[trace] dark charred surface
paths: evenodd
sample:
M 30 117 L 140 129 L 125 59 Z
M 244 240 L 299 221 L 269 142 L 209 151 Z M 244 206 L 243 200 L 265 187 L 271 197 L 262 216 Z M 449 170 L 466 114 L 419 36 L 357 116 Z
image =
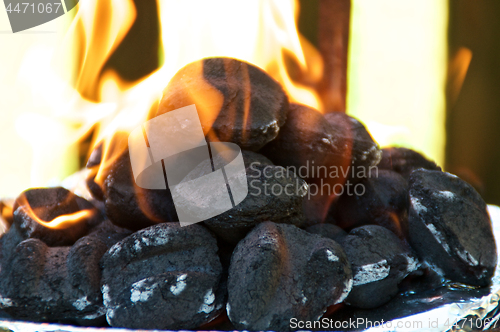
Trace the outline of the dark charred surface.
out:
M 288 172 L 282 167 L 262 164 L 258 165 L 254 164 L 246 169 L 248 188 L 249 192 L 245 199 L 235 207 L 219 215 L 205 221 L 204 224 L 217 234 L 217 236 L 230 243 L 236 244 L 240 240 L 255 226 L 265 221 L 272 221 L 278 223 L 286 223 L 301 226 L 304 221 L 302 206 L 302 202 L 307 192 L 307 186 L 306 182 L 298 177 L 292 172 Z
M 350 290 L 352 281 L 350 265 L 341 247 L 332 240 L 308 233 L 292 225 L 278 224 L 267 222 L 259 225 L 238 244 L 233 254 L 229 271 L 228 290 L 229 298 L 227 306 L 228 317 L 237 329 L 260 330 L 277 330 L 282 331 L 290 329 L 290 319 L 294 317 L 300 320 L 317 320 L 322 316 L 328 306 L 342 301 Z
M 345 193 L 339 199 L 335 209 L 336 215 L 335 221 L 337 225 L 344 229 L 350 229 L 364 225 L 373 224 L 385 227 L 393 232 L 401 238 L 405 238 L 408 231 L 408 186 L 406 181 L 398 173 L 386 170 L 378 170 L 378 177 L 374 176 L 361 180 L 358 185 L 362 185 L 365 190 L 362 195 L 350 194 Z
M 222 269 L 218 256 L 216 239 L 210 232 L 200 225 L 193 225 L 182 227 L 177 223 L 162 223 L 137 232 L 117 243 L 102 257 L 101 264 L 103 270 L 102 289 L 108 322 L 111 326 L 120 327 L 150 329 L 186 329 L 195 328 L 215 318 L 223 307 L 224 296 L 219 287 Z
M 101 214 L 91 203 L 67 190 L 61 187 L 49 188 L 30 189 L 22 193 L 16 200 L 14 207 L 14 225 L 23 239 L 33 238 L 37 238 L 41 240 L 49 246 L 63 246 L 72 245 L 77 240 L 88 233 L 91 228 L 100 223 L 103 219 Z M 72 224 L 68 227 L 64 226 L 60 229 L 51 228 L 37 221 L 37 219 L 43 222 L 49 222 L 59 217 L 76 213 L 81 211 L 87 211 L 88 215 L 82 218 L 77 222 Z
M 110 245 L 125 236 L 126 230 L 112 229 L 100 226 L 99 230 L 81 238 L 72 246 L 60 247 L 49 247 L 40 240 L 34 238 L 23 241 L 14 247 L 10 255 L 6 255 L 18 240 L 16 236 L 17 229 L 13 228 L 1 239 L 3 256 L 0 274 L 0 308 L 16 319 L 56 322 L 98 326 L 104 322 L 104 312 L 102 294 L 100 289 L 101 279 L 101 271 L 99 265 L 99 261 Z
M 409 180 L 411 172 L 417 169 L 422 168 L 430 170 L 434 170 L 441 171 L 441 167 L 437 166 L 435 162 L 427 159 L 421 154 L 411 149 L 394 147 L 391 147 L 382 149 L 382 158 L 378 166 L 381 169 L 386 169 L 394 171 L 400 174 L 407 180 Z
M 230 58 L 209 58 L 192 63 L 179 70 L 166 87 L 156 115 L 159 115 L 186 106 L 195 104 L 199 115 L 204 132 L 210 141 L 232 142 L 238 144 L 241 148 L 256 151 L 276 137 L 281 127 L 285 122 L 288 110 L 288 98 L 280 85 L 266 73 L 260 69 L 250 64 Z
M 345 251 L 352 268 L 354 282 L 352 290 L 347 298 L 345 302 L 353 306 L 361 308 L 375 308 L 387 302 L 398 293 L 398 284 L 410 273 L 417 269 L 417 262 L 408 249 L 395 234 L 383 227 L 374 225 L 369 225 L 354 229 L 342 240 L 342 246 Z
M 293 167 L 297 170 L 297 174 L 306 180 L 321 183 L 333 183 L 341 181 L 341 179 L 329 178 L 330 166 L 345 167 L 350 166 L 351 138 L 348 134 L 350 129 L 347 123 L 345 128 L 333 128 L 321 113 L 309 107 L 298 104 L 291 104 L 290 109 L 286 123 L 280 130 L 277 138 L 264 147 L 261 152 L 276 164 L 285 167 Z M 327 168 L 326 176 L 323 171 L 318 172 L 318 167 Z
M 492 233 L 491 224 L 484 201 L 471 185 L 449 173 L 419 169 L 413 172 L 410 177 L 409 241 L 421 259 L 427 261 L 428 264 L 449 279 L 471 285 L 485 286 L 490 283 L 497 261 L 496 243 Z
M 325 118 L 333 128 L 337 135 L 344 138 L 344 140 L 349 146 L 351 164 L 356 170 L 354 178 L 362 177 L 359 170 L 364 169 L 367 174 L 370 167 L 378 165 L 380 161 L 382 152 L 365 127 L 360 121 L 342 112 L 332 112 L 325 115 Z M 351 172 L 351 180 L 353 178 Z
M 326 224 L 319 224 L 311 226 L 305 229 L 307 232 L 331 239 L 338 243 L 341 243 L 343 239 L 347 236 L 347 233 L 341 228 L 335 225 L 324 223 Z
M 104 190 L 106 214 L 113 223 L 119 226 L 133 230 L 137 230 L 162 222 L 178 221 L 177 216 L 171 194 L 169 189 L 153 190 L 140 188 L 135 183 L 132 173 L 129 151 L 127 150 L 116 160 L 110 168 L 104 182 Z

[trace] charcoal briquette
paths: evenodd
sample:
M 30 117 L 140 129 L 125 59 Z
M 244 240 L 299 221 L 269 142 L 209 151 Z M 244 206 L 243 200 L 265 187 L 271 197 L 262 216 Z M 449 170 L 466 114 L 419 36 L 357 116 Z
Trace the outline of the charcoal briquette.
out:
M 94 233 L 79 239 L 73 246 L 57 247 L 49 247 L 39 239 L 33 238 L 25 240 L 18 244 L 10 255 L 3 259 L 0 275 L 0 308 L 16 319 L 36 321 L 45 321 L 94 325 L 102 323 L 105 313 L 100 285 L 101 277 L 99 262 L 102 256 L 110 247 L 99 238 L 103 235 Z
M 336 224 L 340 227 L 349 230 L 364 225 L 373 224 L 383 226 L 392 231 L 401 238 L 406 238 L 408 230 L 408 185 L 406 180 L 402 176 L 395 172 L 387 170 L 379 170 L 371 177 L 363 179 L 357 184 L 358 188 L 355 193 L 354 189 L 350 195 L 346 192 L 339 198 L 334 211 Z
M 336 200 L 334 196 L 323 195 L 319 194 L 315 195 L 308 193 L 307 197 L 303 199 L 302 206 L 304 217 L 304 227 L 312 226 L 317 224 L 328 223 L 335 224 L 335 217 Z
M 408 181 L 411 173 L 411 172 L 417 169 L 422 168 L 430 170 L 434 170 L 441 171 L 441 167 L 437 166 L 435 162 L 427 159 L 421 154 L 411 149 L 399 147 L 390 147 L 382 149 L 382 158 L 378 166 L 381 169 L 386 169 L 394 171 L 400 174 Z
M 346 236 L 347 236 L 347 232 L 346 232 L 341 228 L 335 225 L 326 223 L 322 223 L 324 224 L 317 224 L 306 228 L 305 230 L 310 233 L 319 235 L 323 237 L 329 238 L 333 240 L 338 243 L 341 243 Z
M 283 331 L 290 330 L 290 318 L 296 318 L 300 320 L 319 320 L 329 305 L 342 302 L 352 287 L 352 278 L 350 265 L 342 248 L 333 240 L 309 233 L 292 225 L 265 222 L 255 227 L 237 246 L 232 256 L 229 270 L 227 314 L 234 326 L 242 330 L 270 330 Z
M 394 234 L 385 228 L 377 225 L 367 225 L 352 230 L 342 241 L 342 246 L 351 265 L 353 276 L 353 287 L 345 302 L 353 306 L 361 308 L 375 308 L 387 302 L 398 293 L 398 284 L 409 274 L 418 268 L 418 261 L 407 246 Z
M 14 221 L 13 226 L 17 228 L 23 239 L 33 238 L 37 238 L 41 240 L 49 246 L 63 246 L 72 245 L 77 240 L 88 233 L 91 228 L 100 223 L 103 219 L 101 214 L 91 203 L 84 199 L 61 187 L 53 188 L 41 188 L 25 190 L 16 200 L 13 209 L 14 210 L 13 217 Z M 85 214 L 73 221 L 68 221 L 67 224 L 63 223 L 58 227 L 52 226 L 51 223 L 57 223 L 58 218 L 67 218 L 80 213 Z
M 246 168 L 251 167 L 252 163 L 255 165 L 274 165 L 272 161 L 263 155 L 249 150 L 242 150 L 242 155 L 244 163 L 244 164 Z
M 337 136 L 341 138 L 348 146 L 352 166 L 350 174 L 350 179 L 366 178 L 371 168 L 378 165 L 382 157 L 382 152 L 379 147 L 365 127 L 359 120 L 342 112 L 331 112 L 325 115 L 325 118 L 335 131 Z
M 497 263 L 497 257 L 496 246 L 491 224 L 486 208 L 485 202 L 472 186 L 454 175 L 449 173 L 430 170 L 420 169 L 414 171 L 410 176 L 409 241 L 422 260 L 427 262 L 429 266 L 450 280 L 472 285 L 485 286 L 489 284 Z
M 350 138 L 348 135 L 349 127 L 334 129 L 320 112 L 304 105 L 296 104 L 291 104 L 287 120 L 275 140 L 267 144 L 260 152 L 269 158 L 277 165 L 294 168 L 299 176 L 309 181 L 328 183 L 335 183 L 343 180 L 336 177 L 329 178 L 330 166 L 346 168 L 351 164 Z
M 308 187 L 306 182 L 300 178 L 292 171 L 288 171 L 282 167 L 255 163 L 256 159 L 252 162 L 248 158 L 245 164 L 251 164 L 246 169 L 248 193 L 243 201 L 228 211 L 204 221 L 205 225 L 213 231 L 217 236 L 230 243 L 236 244 L 240 240 L 256 225 L 265 221 L 272 221 L 278 223 L 286 223 L 301 226 L 304 222 L 302 202 L 307 193 Z
M 149 227 L 132 234 L 111 247 L 101 260 L 102 272 L 102 290 L 108 323 L 114 327 L 150 329 L 193 329 L 215 318 L 223 307 L 224 297 L 219 290 L 222 268 L 217 253 L 217 243 L 215 237 L 201 225 L 195 224 L 183 227 L 176 223 L 167 222 Z
M 106 215 L 116 225 L 133 230 L 137 230 L 151 226 L 157 223 L 166 222 L 177 221 L 178 219 L 172 197 L 169 189 L 155 190 L 142 188 L 136 185 L 132 172 L 129 152 L 127 150 L 120 155 L 109 167 L 104 183 L 104 191 Z
M 194 104 L 197 109 L 204 132 L 210 141 L 232 142 L 238 144 L 241 148 L 256 151 L 275 138 L 285 122 L 288 110 L 288 99 L 280 84 L 259 68 L 248 63 L 229 58 L 208 58 L 189 64 L 177 72 L 163 92 L 163 96 L 158 108 L 158 115 L 186 106 Z
M 0 237 L 0 271 L 5 268 L 5 263 L 9 260 L 11 255 L 18 244 L 24 240 L 23 236 L 18 231 L 17 227 L 10 227 L 9 230 Z

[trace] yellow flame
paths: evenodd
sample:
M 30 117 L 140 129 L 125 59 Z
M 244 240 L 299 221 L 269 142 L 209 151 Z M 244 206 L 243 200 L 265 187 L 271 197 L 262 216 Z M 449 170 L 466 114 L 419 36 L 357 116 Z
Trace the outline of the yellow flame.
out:
M 77 43 L 74 47 L 74 52 L 80 56 L 77 58 L 79 63 L 77 72 L 76 88 L 82 95 L 91 99 L 98 99 L 98 87 L 96 83 L 100 82 L 101 71 L 106 61 L 122 40 L 134 22 L 136 15 L 135 8 L 131 0 L 107 0 L 105 1 L 82 1 L 79 6 L 79 10 L 76 18 L 69 32 L 68 36 L 72 36 Z
M 35 220 L 39 223 L 49 228 L 58 229 L 65 229 L 70 227 L 78 223 L 84 219 L 92 216 L 92 210 L 82 210 L 71 214 L 63 215 L 57 217 L 50 221 L 43 221 L 38 218 Z
M 128 132 L 145 121 L 149 111 L 156 106 L 161 97 L 162 90 L 179 69 L 190 63 L 206 57 L 230 57 L 249 62 L 263 69 L 281 84 L 288 93 L 290 100 L 321 109 L 319 98 L 312 86 L 321 79 L 322 62 L 319 53 L 299 35 L 296 25 L 298 6 L 296 0 L 263 0 L 248 2 L 236 2 L 231 0 L 201 1 L 188 1 L 158 0 L 162 44 L 164 48 L 165 60 L 161 68 L 139 81 L 132 84 L 124 82 L 119 76 L 112 72 L 106 72 L 99 78 L 90 74 L 79 78 L 78 90 L 84 94 L 87 86 L 100 86 L 99 94 L 101 102 L 116 106 L 113 111 L 100 119 L 101 131 L 94 143 L 104 139 L 108 142 L 104 149 L 105 158 L 112 157 L 105 150 L 116 150 L 116 146 L 109 146 L 113 134 L 120 131 Z M 300 72 L 303 83 L 298 83 L 291 79 L 286 62 L 286 56 L 293 58 Z M 200 92 L 197 97 L 203 105 L 219 104 L 217 100 L 207 101 L 215 95 Z M 91 32 L 88 28 L 82 30 L 88 45 L 93 45 Z M 95 73 L 101 71 L 104 63 L 100 61 L 96 68 L 88 69 Z M 97 18 L 105 7 L 95 7 Z M 99 182 L 104 180 L 100 171 L 95 179 Z M 98 20 L 92 27 L 100 31 Z M 84 20 L 85 11 L 78 19 Z M 100 60 L 107 58 L 110 54 L 105 54 Z M 106 39 L 113 41 L 118 37 Z M 87 52 L 98 52 L 91 49 Z M 129 23 L 129 17 L 125 21 Z
M 313 86 L 321 79 L 322 63 L 319 54 L 297 31 L 296 22 L 299 8 L 297 0 L 271 0 L 237 1 L 230 0 L 194 1 L 158 0 L 161 39 L 165 54 L 163 66 L 138 82 L 126 82 L 112 71 L 102 72 L 106 62 L 128 32 L 136 17 L 136 11 L 132 0 L 82 0 L 72 13 L 76 14 L 70 25 L 57 26 L 57 19 L 52 24 L 57 31 L 67 32 L 66 36 L 48 44 L 35 45 L 24 50 L 25 56 L 20 59 L 0 57 L 3 62 L 17 66 L 5 80 L 0 78 L 3 87 L 20 77 L 24 82 L 15 93 L 23 92 L 28 102 L 10 101 L 6 108 L 13 109 L 8 124 L 23 141 L 15 142 L 13 150 L 21 152 L 25 157 L 31 146 L 32 156 L 21 160 L 2 159 L 2 164 L 13 165 L 9 172 L 12 184 L 7 193 L 14 196 L 24 188 L 56 184 L 71 171 L 75 171 L 78 164 L 78 141 L 94 127 L 99 131 L 93 139 L 93 145 L 119 131 L 129 131 L 142 123 L 161 98 L 162 90 L 177 71 L 187 64 L 205 57 L 220 56 L 236 58 L 254 64 L 267 72 L 283 86 L 292 102 L 297 102 L 321 109 L 321 104 Z M 290 73 L 290 60 L 296 72 L 292 79 Z M 0 70 L 9 69 L 7 65 L 0 64 Z M 18 168 L 24 168 L 16 180 Z M 64 15 L 66 21 L 72 15 Z

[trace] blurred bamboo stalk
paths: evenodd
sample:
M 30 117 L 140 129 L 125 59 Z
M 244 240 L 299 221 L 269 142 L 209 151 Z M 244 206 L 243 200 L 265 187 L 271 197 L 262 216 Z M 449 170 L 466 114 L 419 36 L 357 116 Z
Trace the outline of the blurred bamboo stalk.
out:
M 319 0 L 319 16 L 318 37 L 319 49 L 323 57 L 324 63 L 324 72 L 322 80 L 317 88 L 324 107 L 325 112 L 346 112 L 346 106 L 347 70 L 348 55 L 349 35 L 351 4 L 351 0 Z

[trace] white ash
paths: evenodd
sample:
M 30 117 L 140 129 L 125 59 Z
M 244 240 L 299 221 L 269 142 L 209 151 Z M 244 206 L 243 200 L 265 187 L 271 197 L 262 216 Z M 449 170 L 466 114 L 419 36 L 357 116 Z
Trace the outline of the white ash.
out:
M 377 281 L 384 279 L 389 275 L 390 267 L 385 259 L 376 263 L 364 265 L 360 267 L 359 271 L 355 274 L 353 284 L 355 286 L 363 285 L 369 283 Z
M 433 224 L 428 224 L 427 227 L 433 235 L 439 244 L 440 243 L 447 253 L 451 253 L 450 249 L 444 237 L 436 228 Z
M 271 121 L 268 125 L 262 126 L 258 129 L 262 130 L 262 133 L 266 134 L 268 130 L 271 129 L 277 134 L 279 131 L 279 127 L 276 120 Z
M 409 273 L 410 273 L 417 270 L 418 268 L 419 263 L 417 259 L 412 256 L 408 256 L 410 255 L 406 256 L 405 255 L 408 265 L 407 263 L 407 268 L 406 272 Z
M 411 203 L 414 208 L 416 211 L 416 212 L 420 214 L 422 212 L 427 212 L 427 208 L 423 205 L 421 203 L 419 199 L 413 196 L 411 196 Z
M 211 289 L 205 294 L 204 298 L 204 302 L 200 308 L 199 313 L 204 312 L 208 314 L 214 310 L 215 306 L 214 307 L 215 296 L 212 289 Z
M 13 303 L 11 299 L 9 298 L 5 298 L 0 296 L 0 307 L 9 307 L 13 306 Z
M 479 263 L 469 252 L 460 250 L 457 249 L 457 255 L 465 261 L 470 263 L 475 266 L 479 265 Z
M 115 244 L 109 249 L 109 253 L 113 256 L 114 256 L 118 255 L 121 250 L 122 250 L 122 246 L 121 246 L 120 242 L 119 242 Z
M 433 194 L 435 197 L 442 198 L 446 199 L 451 200 L 455 198 L 455 194 L 453 192 L 445 190 L 441 191 L 435 192 Z
M 328 260 L 334 262 L 339 261 L 339 258 L 333 254 L 330 250 L 327 249 L 326 251 Z
M 186 286 L 186 282 L 185 281 L 187 277 L 187 274 L 183 274 L 183 275 L 178 276 L 176 280 L 176 284 L 170 287 L 170 290 L 173 295 L 178 295 L 184 290 Z
M 153 295 L 154 291 L 158 286 L 156 282 L 152 285 L 148 286 L 146 284 L 148 280 L 148 278 L 139 281 L 133 284 L 132 285 L 130 298 L 131 302 L 135 303 L 139 301 L 141 302 L 145 302 Z
M 344 290 L 342 294 L 339 298 L 335 303 L 336 304 L 343 302 L 347 297 L 351 291 L 353 286 L 353 279 L 350 279 L 344 282 Z
M 89 302 L 87 296 L 85 296 L 78 299 L 72 304 L 76 309 L 80 311 L 84 310 L 87 306 L 91 305 L 91 304 L 90 300 Z
M 108 285 L 103 285 L 101 289 L 101 291 L 103 295 L 103 302 L 106 307 L 108 307 L 109 306 L 111 302 L 111 298 L 109 294 L 109 290 L 110 290 Z
M 106 315 L 106 308 L 102 307 L 100 307 L 97 311 L 96 313 L 87 315 L 83 317 L 83 319 L 88 320 L 92 320 L 104 315 L 105 313 Z

